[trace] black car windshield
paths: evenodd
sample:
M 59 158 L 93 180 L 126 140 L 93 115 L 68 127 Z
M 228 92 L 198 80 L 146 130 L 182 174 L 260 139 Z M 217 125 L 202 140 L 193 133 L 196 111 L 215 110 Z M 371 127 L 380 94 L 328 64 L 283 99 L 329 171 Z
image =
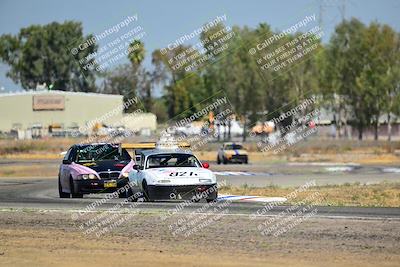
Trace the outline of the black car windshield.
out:
M 147 158 L 146 167 L 147 168 L 155 168 L 176 167 L 201 167 L 200 163 L 195 156 L 188 154 L 173 153 L 171 154 L 162 154 L 152 155 Z
M 122 149 L 120 154 L 118 147 L 107 144 L 103 145 L 89 145 L 81 148 L 77 150 L 76 157 L 76 162 L 81 163 L 86 162 L 106 160 L 115 160 L 119 161 L 126 160 L 130 160 L 131 158 L 128 152 L 124 149 Z
M 230 145 L 226 145 L 225 148 L 227 150 L 238 150 L 243 148 L 242 145 L 236 144 L 228 144 Z

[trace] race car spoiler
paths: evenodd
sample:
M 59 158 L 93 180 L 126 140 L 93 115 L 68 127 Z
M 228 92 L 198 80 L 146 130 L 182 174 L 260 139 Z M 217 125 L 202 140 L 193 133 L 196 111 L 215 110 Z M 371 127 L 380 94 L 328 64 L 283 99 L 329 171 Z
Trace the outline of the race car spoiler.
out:
M 120 146 L 121 148 L 128 149 L 154 149 L 156 147 L 156 143 L 154 142 L 147 142 L 145 143 L 121 143 Z
M 144 150 L 154 149 L 157 147 L 157 143 L 155 142 L 143 142 L 141 143 L 123 143 L 119 144 L 119 151 L 121 154 L 123 148 L 124 149 L 130 149 L 134 150 L 135 158 L 136 162 L 139 162 L 140 160 L 140 152 Z M 183 148 L 190 148 L 190 144 L 186 142 L 179 142 L 178 145 L 178 147 Z
M 120 146 L 121 149 L 132 149 L 136 151 L 138 150 L 138 151 L 150 149 L 155 149 L 157 145 L 157 143 L 155 142 L 143 142 L 141 143 L 121 143 Z M 183 148 L 190 148 L 190 144 L 187 142 L 179 142 L 178 145 L 178 147 Z

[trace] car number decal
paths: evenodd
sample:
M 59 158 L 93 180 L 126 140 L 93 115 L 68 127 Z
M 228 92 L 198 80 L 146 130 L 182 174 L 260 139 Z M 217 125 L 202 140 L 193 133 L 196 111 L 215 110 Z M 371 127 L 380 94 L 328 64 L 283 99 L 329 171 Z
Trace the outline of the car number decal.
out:
M 184 171 L 180 172 L 172 172 L 168 175 L 171 176 L 197 176 L 198 174 L 193 172 L 189 172 Z

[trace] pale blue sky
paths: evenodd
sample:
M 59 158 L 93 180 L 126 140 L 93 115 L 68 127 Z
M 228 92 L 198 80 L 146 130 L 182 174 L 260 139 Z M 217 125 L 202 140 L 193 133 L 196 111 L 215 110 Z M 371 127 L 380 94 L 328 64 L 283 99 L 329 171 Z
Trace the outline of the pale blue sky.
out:
M 221 1 L 212 0 L 192 1 L 160 1 L 150 0 L 136 1 L 132 0 L 110 1 L 91 1 L 73 0 L 68 1 L 46 0 L 31 1 L 13 0 L 0 0 L 0 34 L 10 33 L 15 34 L 22 28 L 34 24 L 45 24 L 55 21 L 75 20 L 83 23 L 84 33 L 99 33 L 122 20 L 129 15 L 138 14 L 139 18 L 138 24 L 144 28 L 146 35 L 144 41 L 147 52 L 146 65 L 150 65 L 149 56 L 154 49 L 164 47 L 185 33 L 189 33 L 218 15 L 227 14 L 227 25 L 234 25 L 255 27 L 262 22 L 268 23 L 273 29 L 280 30 L 308 15 L 315 13 L 318 18 L 320 11 L 320 3 L 323 2 L 323 27 L 325 34 L 324 41 L 328 40 L 335 26 L 341 19 L 340 7 L 345 3 L 345 18 L 355 17 L 366 23 L 376 20 L 381 23 L 386 23 L 400 31 L 400 1 L 392 0 L 327 0 L 323 1 L 315 0 L 303 0 L 291 1 L 287 0 L 273 1 L 250 0 L 242 1 L 225 0 Z M 8 68 L 3 64 L 0 67 L 0 87 L 4 86 L 6 90 L 19 90 L 20 86 L 4 76 Z

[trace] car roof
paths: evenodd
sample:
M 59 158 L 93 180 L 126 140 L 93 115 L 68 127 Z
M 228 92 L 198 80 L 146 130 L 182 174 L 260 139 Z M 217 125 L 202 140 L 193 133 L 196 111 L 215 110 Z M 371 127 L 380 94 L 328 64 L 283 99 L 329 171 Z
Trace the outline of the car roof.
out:
M 170 150 L 164 149 L 154 149 L 150 150 L 145 150 L 140 153 L 144 155 L 145 156 L 161 154 L 171 154 L 175 153 L 180 154 L 186 154 L 193 155 L 193 153 L 187 150 L 175 149 Z
M 95 146 L 107 145 L 114 146 L 118 146 L 118 144 L 112 143 L 85 143 L 87 144 L 83 143 L 79 143 L 72 146 L 79 147 Z

